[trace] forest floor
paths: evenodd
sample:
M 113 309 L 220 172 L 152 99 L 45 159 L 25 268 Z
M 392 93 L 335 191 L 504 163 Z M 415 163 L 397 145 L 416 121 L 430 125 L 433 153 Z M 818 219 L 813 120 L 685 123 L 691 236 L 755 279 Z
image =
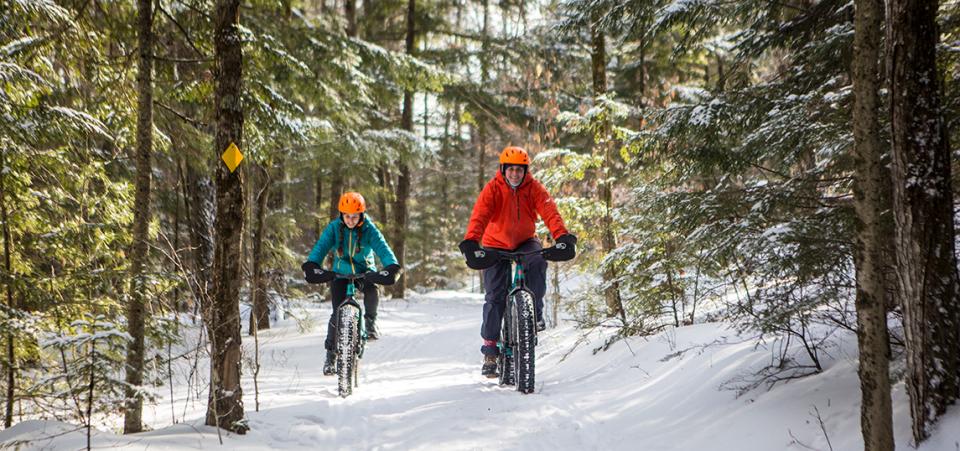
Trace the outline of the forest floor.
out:
M 628 450 L 862 450 L 859 426 L 859 396 L 855 336 L 841 333 L 823 357 L 823 373 L 774 385 L 745 389 L 756 380 L 751 374 L 768 365 L 784 343 L 743 336 L 722 323 L 707 323 L 667 330 L 655 336 L 614 341 L 607 350 L 598 350 L 616 330 L 610 326 L 583 331 L 566 322 L 542 334 L 537 356 L 536 393 L 524 395 L 480 376 L 479 330 L 483 296 L 466 292 L 438 291 L 399 300 L 382 300 L 379 323 L 384 338 L 369 344 L 361 363 L 359 388 L 347 399 L 338 398 L 335 378 L 322 376 L 324 333 L 330 305 L 308 304 L 260 335 L 259 411 L 255 411 L 254 392 L 249 360 L 244 360 L 244 401 L 251 430 L 244 436 L 223 434 L 224 449 L 371 449 Z M 95 431 L 92 447 L 116 449 L 202 449 L 219 447 L 217 430 L 203 425 L 205 393 L 185 382 L 189 364 L 177 368 L 172 399 L 167 386 L 157 391 L 159 399 L 145 409 L 144 420 L 154 430 L 125 437 L 106 430 Z M 0 433 L 0 448 L 41 449 L 83 449 L 86 445 L 85 432 L 72 425 L 51 421 L 24 421 Z M 960 450 L 960 408 L 954 407 L 944 418 L 934 436 L 919 449 L 927 451 Z M 909 449 L 909 411 L 902 382 L 894 390 L 895 432 L 898 449 Z M 244 346 L 252 356 L 253 341 L 244 336 Z

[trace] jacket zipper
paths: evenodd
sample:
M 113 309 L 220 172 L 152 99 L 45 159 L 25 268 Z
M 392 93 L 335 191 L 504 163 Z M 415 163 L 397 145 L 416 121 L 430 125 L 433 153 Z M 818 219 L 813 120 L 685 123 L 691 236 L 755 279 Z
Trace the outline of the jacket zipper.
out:
M 516 207 L 517 217 L 517 222 L 516 220 L 517 227 L 513 228 L 514 233 L 511 235 L 514 235 L 519 228 L 520 220 L 521 218 L 519 200 L 519 191 L 520 187 L 513 188 Z M 516 240 L 515 236 L 513 240 Z
M 517 221 L 519 225 L 520 218 L 521 214 L 520 216 L 519 195 L 519 187 L 518 187 L 514 189 L 514 195 L 516 207 L 517 217 Z
M 348 231 L 348 238 L 349 236 L 348 245 L 348 258 L 350 262 L 351 268 L 351 273 L 355 274 L 356 272 L 353 255 L 354 254 L 353 237 L 352 229 L 351 231 Z

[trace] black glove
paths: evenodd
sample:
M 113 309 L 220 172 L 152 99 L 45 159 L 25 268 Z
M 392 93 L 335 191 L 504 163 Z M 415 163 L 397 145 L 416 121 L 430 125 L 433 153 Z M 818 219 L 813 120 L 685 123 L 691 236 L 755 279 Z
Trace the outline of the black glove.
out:
M 400 271 L 401 267 L 397 264 L 392 264 L 385 267 L 381 270 L 379 272 L 371 271 L 365 273 L 365 279 L 373 283 L 381 285 L 393 285 L 396 281 L 397 275 Z
M 494 265 L 498 260 L 497 252 L 493 250 L 486 250 L 482 248 L 477 241 L 471 240 L 464 240 L 459 245 L 459 249 L 466 259 L 467 266 L 472 269 L 485 269 Z
M 557 238 L 554 246 L 546 249 L 544 249 L 543 255 L 544 259 L 552 261 L 567 261 L 573 259 L 576 254 L 576 249 L 577 237 L 572 234 L 566 234 Z
M 312 261 L 308 261 L 302 264 L 301 268 L 304 272 L 305 276 L 305 280 L 309 283 L 323 283 L 331 281 L 335 278 L 335 274 L 331 271 L 326 271 L 321 268 L 320 265 Z

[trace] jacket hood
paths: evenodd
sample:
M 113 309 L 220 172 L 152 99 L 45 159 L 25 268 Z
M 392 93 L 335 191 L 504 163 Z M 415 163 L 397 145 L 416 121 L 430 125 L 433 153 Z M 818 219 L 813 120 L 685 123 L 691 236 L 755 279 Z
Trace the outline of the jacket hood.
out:
M 528 168 L 525 172 L 524 177 L 520 185 L 515 188 L 517 189 L 522 188 L 530 184 L 534 179 Z M 503 174 L 503 172 L 498 170 L 495 176 L 495 180 L 500 183 L 507 188 L 514 189 L 508 182 Z

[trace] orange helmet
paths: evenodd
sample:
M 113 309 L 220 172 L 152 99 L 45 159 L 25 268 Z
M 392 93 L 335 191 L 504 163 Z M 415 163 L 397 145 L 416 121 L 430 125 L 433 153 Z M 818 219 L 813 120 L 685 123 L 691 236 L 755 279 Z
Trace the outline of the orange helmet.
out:
M 527 152 L 522 148 L 513 146 L 509 146 L 504 148 L 500 155 L 499 160 L 500 164 L 529 165 L 530 160 Z
M 365 200 L 358 192 L 348 192 L 341 195 L 338 205 L 338 210 L 342 213 L 346 214 L 359 213 L 363 213 L 365 210 Z

